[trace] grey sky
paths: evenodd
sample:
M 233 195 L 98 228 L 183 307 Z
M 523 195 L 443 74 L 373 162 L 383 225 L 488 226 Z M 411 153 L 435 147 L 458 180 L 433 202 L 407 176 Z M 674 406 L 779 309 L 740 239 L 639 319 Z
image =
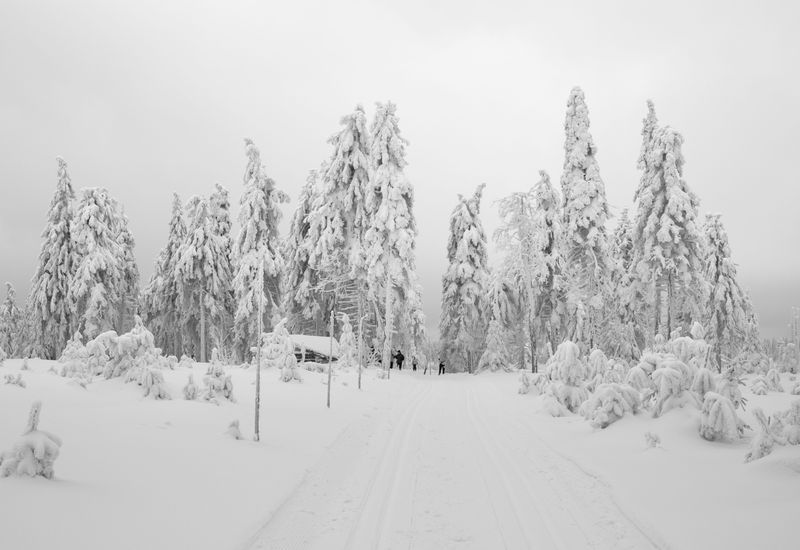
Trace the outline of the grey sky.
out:
M 488 182 L 483 205 L 484 226 L 490 234 L 497 225 L 495 199 L 533 184 L 542 168 L 558 183 L 563 159 L 563 118 L 569 90 L 577 84 L 585 90 L 603 180 L 615 212 L 630 206 L 639 175 L 636 168 L 646 98 L 654 99 L 660 123 L 675 127 L 685 136 L 686 180 L 701 199 L 701 211 L 723 212 L 743 285 L 750 290 L 766 336 L 783 336 L 792 304 L 800 304 L 800 257 L 798 253 L 800 188 L 794 168 L 800 119 L 796 105 L 800 40 L 795 36 L 799 12 L 794 2 L 678 2 L 648 5 L 644 2 L 485 2 L 405 0 L 401 2 L 179 2 L 57 2 L 3 1 L 0 10 L 0 279 L 13 281 L 20 295 L 26 295 L 40 246 L 40 234 L 56 180 L 56 154 L 66 158 L 75 187 L 104 186 L 125 205 L 137 243 L 137 258 L 145 280 L 166 237 L 171 193 L 206 195 L 217 181 L 228 187 L 237 204 L 245 162 L 242 137 L 253 137 L 271 176 L 295 199 L 308 172 L 330 153 L 325 140 L 338 129 L 339 118 L 361 101 L 372 114 L 375 101 L 395 101 L 404 135 L 410 140 L 407 175 L 415 185 L 419 267 L 429 328 L 437 326 L 448 217 L 457 193 L 470 193 L 481 182 Z M 284 209 L 287 221 L 296 205 Z

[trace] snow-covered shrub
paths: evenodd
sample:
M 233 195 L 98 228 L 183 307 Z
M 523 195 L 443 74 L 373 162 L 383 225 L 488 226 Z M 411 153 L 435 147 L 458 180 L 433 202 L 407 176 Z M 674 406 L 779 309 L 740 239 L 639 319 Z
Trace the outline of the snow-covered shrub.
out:
M 341 314 L 341 332 L 339 340 L 339 356 L 337 362 L 337 366 L 346 368 L 358 366 L 358 348 L 349 318 L 346 314 Z M 291 355 L 295 359 L 294 363 L 296 364 L 296 359 L 294 355 L 294 349 L 292 344 Z
M 751 447 L 745 456 L 745 462 L 750 462 L 768 455 L 772 452 L 775 444 L 785 444 L 786 440 L 783 435 L 783 425 L 779 417 L 775 416 L 768 418 L 761 408 L 755 407 L 752 412 L 759 425 L 759 430 L 755 437 L 751 440 Z
M 706 366 L 710 346 L 703 340 L 685 336 L 679 337 L 669 342 L 666 347 L 668 352 L 672 354 L 679 360 L 687 364 L 694 361 L 698 367 L 702 367 Z
M 28 371 L 31 369 L 30 368 L 27 356 L 25 359 L 24 357 L 20 370 L 23 371 Z
M 177 366 L 181 368 L 186 368 L 190 369 L 194 367 L 195 361 L 190 357 L 185 354 L 183 354 L 180 359 Z
M 641 358 L 637 366 L 640 368 L 649 376 L 654 372 L 657 367 L 660 360 L 661 354 L 655 354 L 651 352 L 646 352 Z
M 658 365 L 659 368 L 664 367 L 670 367 L 680 372 L 681 376 L 681 386 L 683 390 L 688 390 L 691 388 L 697 369 L 676 358 L 676 357 L 670 354 L 666 354 L 662 358 Z
M 692 383 L 691 390 L 697 394 L 700 400 L 704 400 L 705 396 L 707 393 L 716 389 L 716 382 L 714 373 L 710 369 L 703 367 L 696 371 L 694 379 Z
M 742 395 L 739 386 L 743 384 L 741 378 L 737 376 L 733 368 L 727 368 L 717 383 L 717 388 L 716 392 L 726 397 L 731 400 L 735 408 L 745 408 L 747 401 Z
M 798 383 L 795 383 L 791 391 L 791 394 L 794 395 L 800 395 L 800 382 L 796 382 Z
M 784 435 L 788 444 L 795 445 L 800 445 L 800 399 L 799 399 L 792 402 L 789 409 L 783 413 L 784 429 Z
M 586 367 L 580 359 L 580 350 L 578 345 L 570 341 L 564 341 L 558 347 L 555 353 L 546 366 L 546 370 L 552 380 L 549 390 L 551 395 L 556 398 L 559 402 L 571 412 L 575 412 L 588 397 L 588 393 L 584 386 L 588 372 Z
M 35 402 L 32 406 L 25 432 L 10 451 L 0 454 L 0 477 L 17 476 L 41 476 L 51 480 L 54 475 L 53 465 L 58 456 L 62 442 L 57 436 L 44 431 L 38 430 L 38 426 L 41 409 L 41 402 Z
M 734 441 L 741 437 L 744 425 L 736 414 L 733 402 L 726 397 L 715 392 L 707 392 L 701 411 L 701 422 L 699 430 L 701 437 L 710 441 Z
M 759 375 L 754 378 L 751 384 L 751 392 L 755 395 L 761 395 L 759 396 L 767 395 L 769 388 L 768 384 L 765 378 Z
M 640 363 L 629 370 L 624 380 L 625 383 L 641 392 L 654 389 L 654 385 L 652 379 Z
M 773 368 L 768 371 L 766 375 L 766 380 L 768 387 L 771 391 L 782 392 L 784 391 L 780 378 L 780 376 L 777 370 Z
M 192 374 L 190 372 L 187 383 L 183 389 L 184 398 L 187 400 L 194 400 L 197 398 L 198 390 L 197 385 L 196 385 Z
M 536 389 L 535 395 L 540 395 L 545 391 L 549 383 L 547 376 L 543 373 L 530 373 L 526 371 L 523 371 L 520 376 L 520 382 L 521 384 L 518 390 L 518 394 L 528 394 L 532 389 Z
M 672 408 L 681 407 L 688 403 L 698 405 L 698 401 L 694 394 L 684 389 L 683 384 L 684 376 L 674 365 L 681 362 L 674 360 L 661 367 L 657 368 L 652 374 L 652 378 L 655 384 L 655 390 L 653 396 L 655 403 L 652 416 L 656 417 L 660 416 Z
M 113 342 L 114 346 L 111 350 L 111 358 L 102 371 L 106 379 L 125 375 L 127 371 L 133 368 L 143 368 L 157 365 L 161 354 L 160 349 L 155 347 L 153 334 L 145 328 L 140 317 L 136 315 L 134 327 L 127 333 L 116 337 Z
M 243 439 L 240 429 L 239 424 L 239 420 L 237 419 L 231 422 L 228 427 L 225 433 L 229 436 L 236 440 L 240 440 Z
M 165 382 L 162 372 L 156 368 L 146 367 L 142 373 L 141 382 L 144 397 L 149 397 L 156 400 L 168 400 L 172 398 L 167 390 Z
M 169 355 L 164 358 L 162 362 L 162 366 L 171 370 L 174 370 L 178 364 L 178 358 L 174 355 Z
M 88 352 L 82 341 L 82 337 L 80 332 L 76 332 L 68 342 L 58 361 L 63 364 L 60 373 L 62 377 L 67 377 L 75 379 L 80 379 L 86 382 L 90 382 L 94 373 L 89 369 L 88 360 Z
M 12 374 L 5 374 L 5 384 L 10 385 L 16 385 L 20 387 L 25 388 L 26 384 L 22 377 L 22 373 L 17 373 L 16 377 Z
M 646 432 L 644 435 L 647 448 L 652 448 L 659 447 L 661 443 L 660 437 L 656 433 L 652 432 Z
M 598 375 L 604 376 L 610 367 L 609 360 L 601 349 L 595 349 L 588 355 L 588 367 L 587 378 L 593 378 Z
M 595 392 L 580 408 L 580 413 L 595 427 L 604 428 L 623 417 L 625 413 L 635 414 L 639 409 L 641 404 L 639 392 L 631 386 L 617 383 L 608 383 L 599 385 Z
M 232 379 L 230 375 L 226 375 L 222 366 L 212 363 L 210 366 L 208 375 L 204 377 L 204 382 L 205 386 L 201 397 L 206 401 L 218 403 L 217 397 L 221 397 L 234 403 Z
M 268 365 L 279 369 L 281 382 L 289 382 L 296 380 L 302 383 L 302 378 L 297 367 L 297 362 L 294 352 L 294 347 L 286 327 L 286 319 L 284 318 L 275 326 L 272 332 L 266 335 L 264 343 L 264 351 L 266 359 Z
M 100 334 L 86 343 L 86 371 L 88 378 L 103 373 L 107 366 L 111 361 L 116 352 L 116 339 L 118 335 L 115 331 L 111 330 Z

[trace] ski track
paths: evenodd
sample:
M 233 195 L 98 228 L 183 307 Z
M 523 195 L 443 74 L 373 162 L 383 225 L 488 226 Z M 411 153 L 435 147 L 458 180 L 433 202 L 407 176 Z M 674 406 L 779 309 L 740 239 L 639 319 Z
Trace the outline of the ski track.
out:
M 602 479 L 548 445 L 509 402 L 514 397 L 501 394 L 499 388 L 473 377 L 414 379 L 412 391 L 386 407 L 371 410 L 341 432 L 316 465 L 309 470 L 298 486 L 243 545 L 242 549 L 294 550 L 305 549 L 406 549 L 487 548 L 559 550 L 584 549 L 630 549 L 667 548 L 656 536 L 643 528 L 614 501 L 610 487 Z

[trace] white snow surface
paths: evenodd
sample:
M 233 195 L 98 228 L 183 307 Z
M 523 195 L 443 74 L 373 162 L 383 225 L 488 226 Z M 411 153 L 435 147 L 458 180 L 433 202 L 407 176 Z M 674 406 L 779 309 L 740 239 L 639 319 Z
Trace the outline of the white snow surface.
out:
M 393 373 L 390 380 L 377 380 L 377 370 L 366 371 L 363 391 L 356 390 L 354 369 L 339 369 L 334 380 L 331 409 L 325 409 L 325 374 L 307 372 L 303 384 L 281 384 L 275 368 L 262 371 L 261 443 L 252 442 L 255 370 L 226 367 L 234 382 L 236 403 L 145 399 L 136 385 L 98 378 L 85 389 L 47 371 L 56 363 L 31 359 L 26 388 L 0 384 L 0 448 L 10 448 L 23 429 L 31 403 L 41 399 L 45 413 L 42 425 L 63 439 L 53 482 L 40 478 L 0 478 L 0 547 L 19 549 L 193 548 L 202 549 L 539 548 L 543 549 L 754 548 L 797 548 L 796 512 L 800 505 L 800 446 L 778 446 L 771 455 L 747 465 L 743 461 L 749 442 L 711 443 L 698 437 L 699 411 L 688 408 L 671 410 L 655 420 L 648 414 L 626 415 L 604 430 L 594 429 L 578 414 L 555 418 L 542 411 L 543 396 L 517 395 L 519 373 L 454 374 L 431 376 L 405 370 Z M 755 426 L 750 410 L 757 405 L 768 413 L 786 409 L 796 396 L 773 392 L 756 397 L 744 388 L 749 404 L 743 420 Z M 207 364 L 163 370 L 168 392 L 179 397 L 189 373 L 202 380 Z M 244 440 L 234 440 L 225 431 L 237 418 Z M 22 360 L 6 360 L 0 372 L 18 373 Z M 659 435 L 661 446 L 647 447 L 646 432 Z

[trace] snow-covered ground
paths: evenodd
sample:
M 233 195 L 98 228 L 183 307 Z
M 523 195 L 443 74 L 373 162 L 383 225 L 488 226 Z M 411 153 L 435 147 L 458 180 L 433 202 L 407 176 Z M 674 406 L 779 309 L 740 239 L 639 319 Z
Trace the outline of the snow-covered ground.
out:
M 625 417 L 604 430 L 593 429 L 579 415 L 555 419 L 540 411 L 540 397 L 517 394 L 518 374 L 423 376 L 421 372 L 394 372 L 390 380 L 377 380 L 373 370 L 365 375 L 363 392 L 357 389 L 355 372 L 341 373 L 335 377 L 331 410 L 325 409 L 325 375 L 303 371 L 304 383 L 279 383 L 277 370 L 264 370 L 262 401 L 262 442 L 252 443 L 254 371 L 230 366 L 237 403 L 213 404 L 183 401 L 181 391 L 190 370 L 182 366 L 164 373 L 173 401 L 142 399 L 140 389 L 119 379 L 94 381 L 87 389 L 46 371 L 56 362 L 30 360 L 30 371 L 22 371 L 27 388 L 0 384 L 0 451 L 9 449 L 25 425 L 31 402 L 43 400 L 40 427 L 61 437 L 64 442 L 55 465 L 55 479 L 0 478 L 0 547 L 19 549 L 191 548 L 195 549 L 360 548 L 797 548 L 796 512 L 800 507 L 800 447 L 779 447 L 766 458 L 744 465 L 747 443 L 710 443 L 697 436 L 698 412 L 687 409 L 674 410 L 655 420 L 646 413 Z M 747 399 L 768 411 L 787 408 L 794 397 L 783 392 L 754 397 L 744 390 Z M 235 440 L 224 433 L 233 419 L 239 419 L 245 440 Z M 6 360 L 0 375 L 20 372 L 21 360 Z M 661 447 L 647 448 L 644 436 L 649 431 L 660 435 Z M 195 381 L 203 379 L 205 365 L 193 368 Z

